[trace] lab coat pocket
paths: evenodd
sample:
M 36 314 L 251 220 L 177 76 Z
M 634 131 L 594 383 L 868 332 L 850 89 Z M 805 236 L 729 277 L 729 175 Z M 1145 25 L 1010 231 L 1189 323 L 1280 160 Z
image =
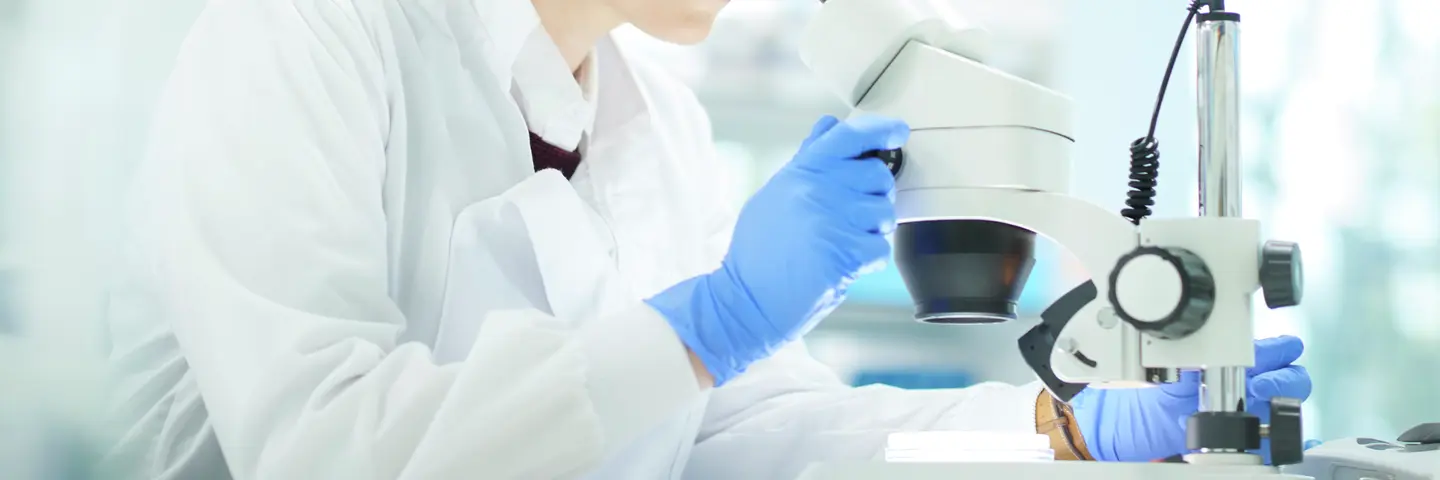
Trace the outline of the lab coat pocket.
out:
M 575 322 L 621 307 L 626 299 L 635 300 L 626 294 L 607 255 L 605 237 L 585 215 L 593 215 L 559 172 L 544 170 L 499 195 L 468 206 L 457 216 L 451 237 L 446 286 L 434 353 L 436 360 L 442 363 L 461 361 L 467 356 L 488 314 L 505 310 L 537 310 L 551 315 L 559 327 L 573 327 Z

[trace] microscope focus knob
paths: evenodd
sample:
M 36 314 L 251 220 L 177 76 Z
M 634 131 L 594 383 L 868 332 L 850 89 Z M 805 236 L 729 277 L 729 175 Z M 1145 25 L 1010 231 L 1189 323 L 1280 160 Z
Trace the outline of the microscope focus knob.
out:
M 1291 242 L 1275 241 L 1267 241 L 1263 246 L 1261 252 L 1259 278 L 1262 291 L 1267 306 L 1272 309 L 1295 306 L 1300 303 L 1303 293 L 1303 270 L 1300 250 L 1297 244 Z
M 1109 297 L 1117 316 L 1142 332 L 1162 339 L 1176 339 L 1185 337 L 1199 329 L 1205 324 L 1214 305 L 1214 279 L 1204 261 L 1197 255 L 1186 249 L 1147 246 L 1138 248 L 1120 259 L 1109 277 L 1110 284 Z
M 1304 456 L 1304 440 L 1302 422 L 1302 408 L 1300 399 L 1281 397 L 1273 397 L 1270 402 L 1270 422 L 1266 428 L 1266 435 L 1270 441 L 1271 453 L 1271 464 L 1275 466 L 1291 465 L 1302 463 Z

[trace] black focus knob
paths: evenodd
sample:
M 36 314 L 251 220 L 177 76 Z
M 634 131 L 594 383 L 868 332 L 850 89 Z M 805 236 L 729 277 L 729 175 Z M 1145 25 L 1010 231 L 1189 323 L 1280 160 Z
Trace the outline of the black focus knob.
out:
M 1296 306 L 1301 302 L 1303 293 L 1303 270 L 1300 250 L 1296 242 L 1268 241 L 1263 246 L 1261 252 L 1259 278 L 1262 291 L 1267 306 L 1272 309 Z
M 881 160 L 891 172 L 893 176 L 899 176 L 904 163 L 904 155 L 902 149 L 898 149 L 880 150 L 871 150 L 863 153 L 857 158 L 861 159 L 874 158 Z
M 1176 339 L 1184 337 L 1202 328 L 1213 308 L 1215 292 L 1214 279 L 1205 263 L 1196 253 L 1180 248 L 1140 247 L 1120 259 L 1110 276 L 1109 299 L 1118 316 L 1138 330 L 1161 339 Z
M 1271 449 L 1271 465 L 1280 466 L 1298 464 L 1304 459 L 1304 438 L 1302 426 L 1301 401 L 1297 399 L 1284 397 L 1273 397 L 1270 402 L 1270 422 L 1267 429 L 1267 433 Z

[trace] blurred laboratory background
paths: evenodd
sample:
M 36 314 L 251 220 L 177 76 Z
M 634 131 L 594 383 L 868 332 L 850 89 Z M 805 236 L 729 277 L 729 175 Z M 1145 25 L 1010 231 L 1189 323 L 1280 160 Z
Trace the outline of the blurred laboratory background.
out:
M 1307 437 L 1325 439 L 1359 435 L 1390 438 L 1416 423 L 1439 420 L 1440 366 L 1440 28 L 1440 3 L 1433 0 L 1233 0 L 1230 7 L 1244 15 L 1242 49 L 1246 216 L 1262 218 L 1269 237 L 1299 241 L 1305 253 L 1307 290 L 1303 306 L 1278 312 L 1257 308 L 1257 336 L 1292 334 L 1304 337 L 1315 388 L 1306 416 Z M 0 0 L 0 346 L 0 466 L 25 455 L 21 441 L 52 418 L 83 426 L 97 416 L 104 340 L 100 314 L 118 207 L 116 200 L 143 145 L 147 114 L 189 22 L 203 6 L 204 0 Z M 1072 193 L 1118 211 L 1124 199 L 1128 143 L 1145 132 L 1161 76 L 1187 0 L 949 0 L 995 33 L 993 65 L 1067 93 L 1077 101 Z M 690 82 L 710 111 L 719 148 L 728 165 L 737 205 L 789 157 L 818 115 L 845 111 L 808 73 L 795 55 L 800 28 L 819 3 L 801 0 L 734 0 L 710 40 L 694 48 L 666 45 L 627 30 L 624 41 Z M 1021 304 L 1024 321 L 1001 326 L 945 327 L 914 324 L 905 290 L 893 268 L 857 284 L 852 299 L 810 337 L 812 351 L 854 382 L 929 388 L 960 386 L 985 380 L 1030 381 L 1014 342 L 1048 303 L 1084 277 L 1064 251 L 1045 245 Z M 1191 215 L 1196 207 L 1193 54 L 1187 42 L 1158 128 L 1162 157 L 1158 216 Z M 55 441 L 82 444 L 98 433 L 78 430 Z

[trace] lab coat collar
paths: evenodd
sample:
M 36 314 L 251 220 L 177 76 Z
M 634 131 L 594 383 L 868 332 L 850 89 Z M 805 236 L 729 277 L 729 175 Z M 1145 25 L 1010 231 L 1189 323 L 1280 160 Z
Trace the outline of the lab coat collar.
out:
M 597 104 L 596 129 L 591 133 L 598 135 L 601 126 L 622 127 L 643 116 L 650 110 L 651 100 L 632 69 L 633 63 L 628 53 L 623 50 L 611 34 L 600 40 L 592 54 L 596 63 L 605 65 L 590 72 L 599 89 L 593 99 Z M 488 66 L 500 85 L 511 85 L 514 80 L 514 65 L 533 32 L 542 28 L 538 12 L 529 0 L 471 0 L 481 24 L 481 34 L 488 45 Z
M 600 130 L 611 128 L 625 128 L 634 121 L 647 116 L 652 104 L 650 97 L 634 70 L 634 63 L 627 52 L 615 41 L 614 34 L 609 34 L 598 43 L 592 55 L 599 57 L 597 63 L 604 66 L 591 71 L 597 78 L 591 80 L 597 82 L 598 92 L 594 99 L 597 103 L 595 130 L 597 136 L 601 134 Z
M 510 85 L 513 81 L 513 66 L 531 34 L 541 27 L 539 16 L 530 0 L 471 0 L 481 25 L 481 34 L 485 41 L 490 70 L 500 85 Z
M 604 36 L 590 55 L 595 56 L 594 62 L 606 65 L 588 72 L 599 90 L 592 99 L 596 102 L 595 126 L 591 135 L 600 135 L 600 130 L 628 130 L 636 125 L 629 125 L 638 118 L 646 117 L 651 107 L 651 100 L 632 68 L 631 55 L 619 46 L 613 34 Z M 543 29 L 540 24 L 540 14 L 529 0 L 471 0 L 481 24 L 481 34 L 487 44 L 490 71 L 499 85 L 511 85 L 514 81 L 514 66 L 528 39 L 538 29 Z

